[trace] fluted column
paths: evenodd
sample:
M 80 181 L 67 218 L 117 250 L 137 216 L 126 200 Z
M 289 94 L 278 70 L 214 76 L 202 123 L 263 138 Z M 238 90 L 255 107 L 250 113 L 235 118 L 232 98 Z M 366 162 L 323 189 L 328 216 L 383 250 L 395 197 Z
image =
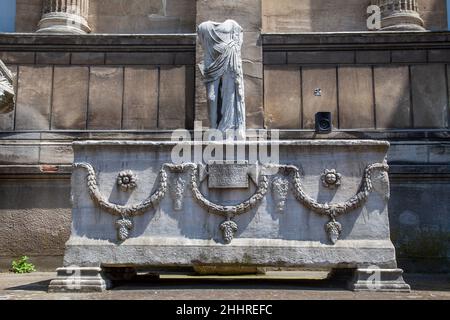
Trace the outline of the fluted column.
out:
M 89 9 L 89 0 L 43 0 L 43 10 L 42 17 L 39 23 L 37 32 L 42 33 L 53 33 L 76 34 L 84 34 L 92 32 L 87 22 Z
M 380 7 L 381 13 L 381 30 L 386 31 L 396 31 L 394 30 L 403 31 L 421 31 L 425 30 L 424 26 L 424 22 L 420 16 L 418 9 L 418 5 L 417 0 L 373 0 L 372 3 Z

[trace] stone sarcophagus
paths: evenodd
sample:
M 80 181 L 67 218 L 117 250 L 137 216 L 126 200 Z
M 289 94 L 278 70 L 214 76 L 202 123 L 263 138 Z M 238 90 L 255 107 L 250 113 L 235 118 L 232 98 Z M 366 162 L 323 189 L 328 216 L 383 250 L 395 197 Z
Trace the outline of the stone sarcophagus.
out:
M 386 156 L 389 143 L 377 141 L 356 141 L 307 140 L 303 141 L 241 142 L 225 142 L 226 161 L 213 160 L 203 157 L 180 163 L 173 162 L 176 142 L 98 141 L 74 142 L 75 161 L 72 183 L 73 219 L 71 236 L 66 245 L 64 267 L 58 270 L 58 278 L 51 282 L 49 290 L 105 290 L 110 282 L 103 272 L 105 268 L 145 268 L 227 266 L 351 269 L 355 275 L 350 288 L 357 290 L 410 290 L 402 278 L 402 271 L 396 267 L 395 249 L 391 241 L 388 214 L 389 184 Z M 184 142 L 184 147 L 204 154 L 221 145 L 213 142 Z M 268 145 L 277 149 L 278 161 L 265 161 L 259 152 Z M 230 157 L 236 148 L 244 151 L 240 156 Z

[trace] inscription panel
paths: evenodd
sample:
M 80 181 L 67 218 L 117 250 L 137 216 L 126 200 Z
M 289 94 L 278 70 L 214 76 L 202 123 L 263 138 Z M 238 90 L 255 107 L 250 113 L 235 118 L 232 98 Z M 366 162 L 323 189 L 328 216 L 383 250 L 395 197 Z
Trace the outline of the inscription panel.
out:
M 211 189 L 224 189 L 245 188 L 249 188 L 249 178 L 248 174 L 249 170 L 249 166 L 247 161 L 237 162 L 233 161 L 227 162 L 228 161 L 220 162 L 210 162 L 208 165 L 208 187 Z

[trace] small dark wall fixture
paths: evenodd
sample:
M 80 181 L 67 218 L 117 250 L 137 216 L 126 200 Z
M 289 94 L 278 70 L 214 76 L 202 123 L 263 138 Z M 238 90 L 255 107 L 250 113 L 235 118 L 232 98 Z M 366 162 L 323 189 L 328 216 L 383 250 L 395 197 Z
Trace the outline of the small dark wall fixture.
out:
M 315 116 L 315 125 L 316 133 L 322 133 L 320 134 L 326 133 L 330 133 L 332 130 L 332 116 L 331 112 L 317 112 Z

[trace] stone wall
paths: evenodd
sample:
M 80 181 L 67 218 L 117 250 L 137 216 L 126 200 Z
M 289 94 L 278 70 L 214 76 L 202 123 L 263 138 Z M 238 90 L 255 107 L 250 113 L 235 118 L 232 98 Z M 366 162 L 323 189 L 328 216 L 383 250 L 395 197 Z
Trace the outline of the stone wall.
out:
M 161 33 L 190 33 L 195 32 L 195 14 L 196 0 L 90 0 L 89 15 L 88 21 L 93 33 L 148 33 L 152 34 Z M 38 23 L 41 18 L 42 6 L 42 0 L 17 0 L 16 32 L 35 32 L 37 28 Z
M 0 51 L 0 57 L 11 69 L 17 77 L 17 100 L 15 112 L 0 115 L 0 131 L 47 130 L 164 130 L 188 127 L 192 126 L 194 113 L 193 106 L 194 78 L 194 37 L 156 37 L 148 36 L 146 40 L 141 37 L 129 37 L 128 44 L 132 46 L 137 41 L 143 48 L 132 51 L 127 46 L 126 40 L 113 50 L 103 51 L 98 47 L 110 42 L 111 38 L 100 36 L 87 36 L 85 42 L 73 44 L 57 37 L 36 37 L 31 35 L 27 38 L 35 47 L 27 52 L 9 51 Z M 38 41 L 57 42 L 63 46 L 75 46 L 62 52 L 59 48 L 42 48 Z M 13 37 L 5 37 L 3 45 Z
M 267 33 L 278 32 L 332 32 L 355 31 L 367 31 L 366 21 L 367 17 L 366 10 L 371 0 L 304 0 L 300 1 L 296 0 L 263 0 L 263 32 Z M 431 30 L 447 30 L 447 14 L 445 1 L 441 0 L 418 0 L 419 6 L 419 11 L 424 20 L 426 29 Z
M 409 34 L 381 35 L 380 34 L 353 35 L 347 34 L 335 35 L 281 36 L 283 35 L 264 36 L 265 123 L 268 128 L 281 129 L 314 129 L 314 113 L 321 111 L 332 112 L 335 129 L 445 129 L 449 127 L 449 87 L 448 77 L 450 58 L 450 48 L 445 48 L 448 34 L 425 37 Z M 315 96 L 315 89 L 321 89 L 321 96 Z
M 13 258 L 17 258 L 23 255 L 30 256 L 33 262 L 38 266 L 39 270 L 54 270 L 55 266 L 62 264 L 62 255 L 64 251 L 64 245 L 70 234 L 71 213 L 70 204 L 70 181 L 67 176 L 63 178 L 59 177 L 50 178 L 43 175 L 39 177 L 35 176 L 18 177 L 17 174 L 13 177 L 0 174 L 0 230 L 0 272 L 7 271 Z

